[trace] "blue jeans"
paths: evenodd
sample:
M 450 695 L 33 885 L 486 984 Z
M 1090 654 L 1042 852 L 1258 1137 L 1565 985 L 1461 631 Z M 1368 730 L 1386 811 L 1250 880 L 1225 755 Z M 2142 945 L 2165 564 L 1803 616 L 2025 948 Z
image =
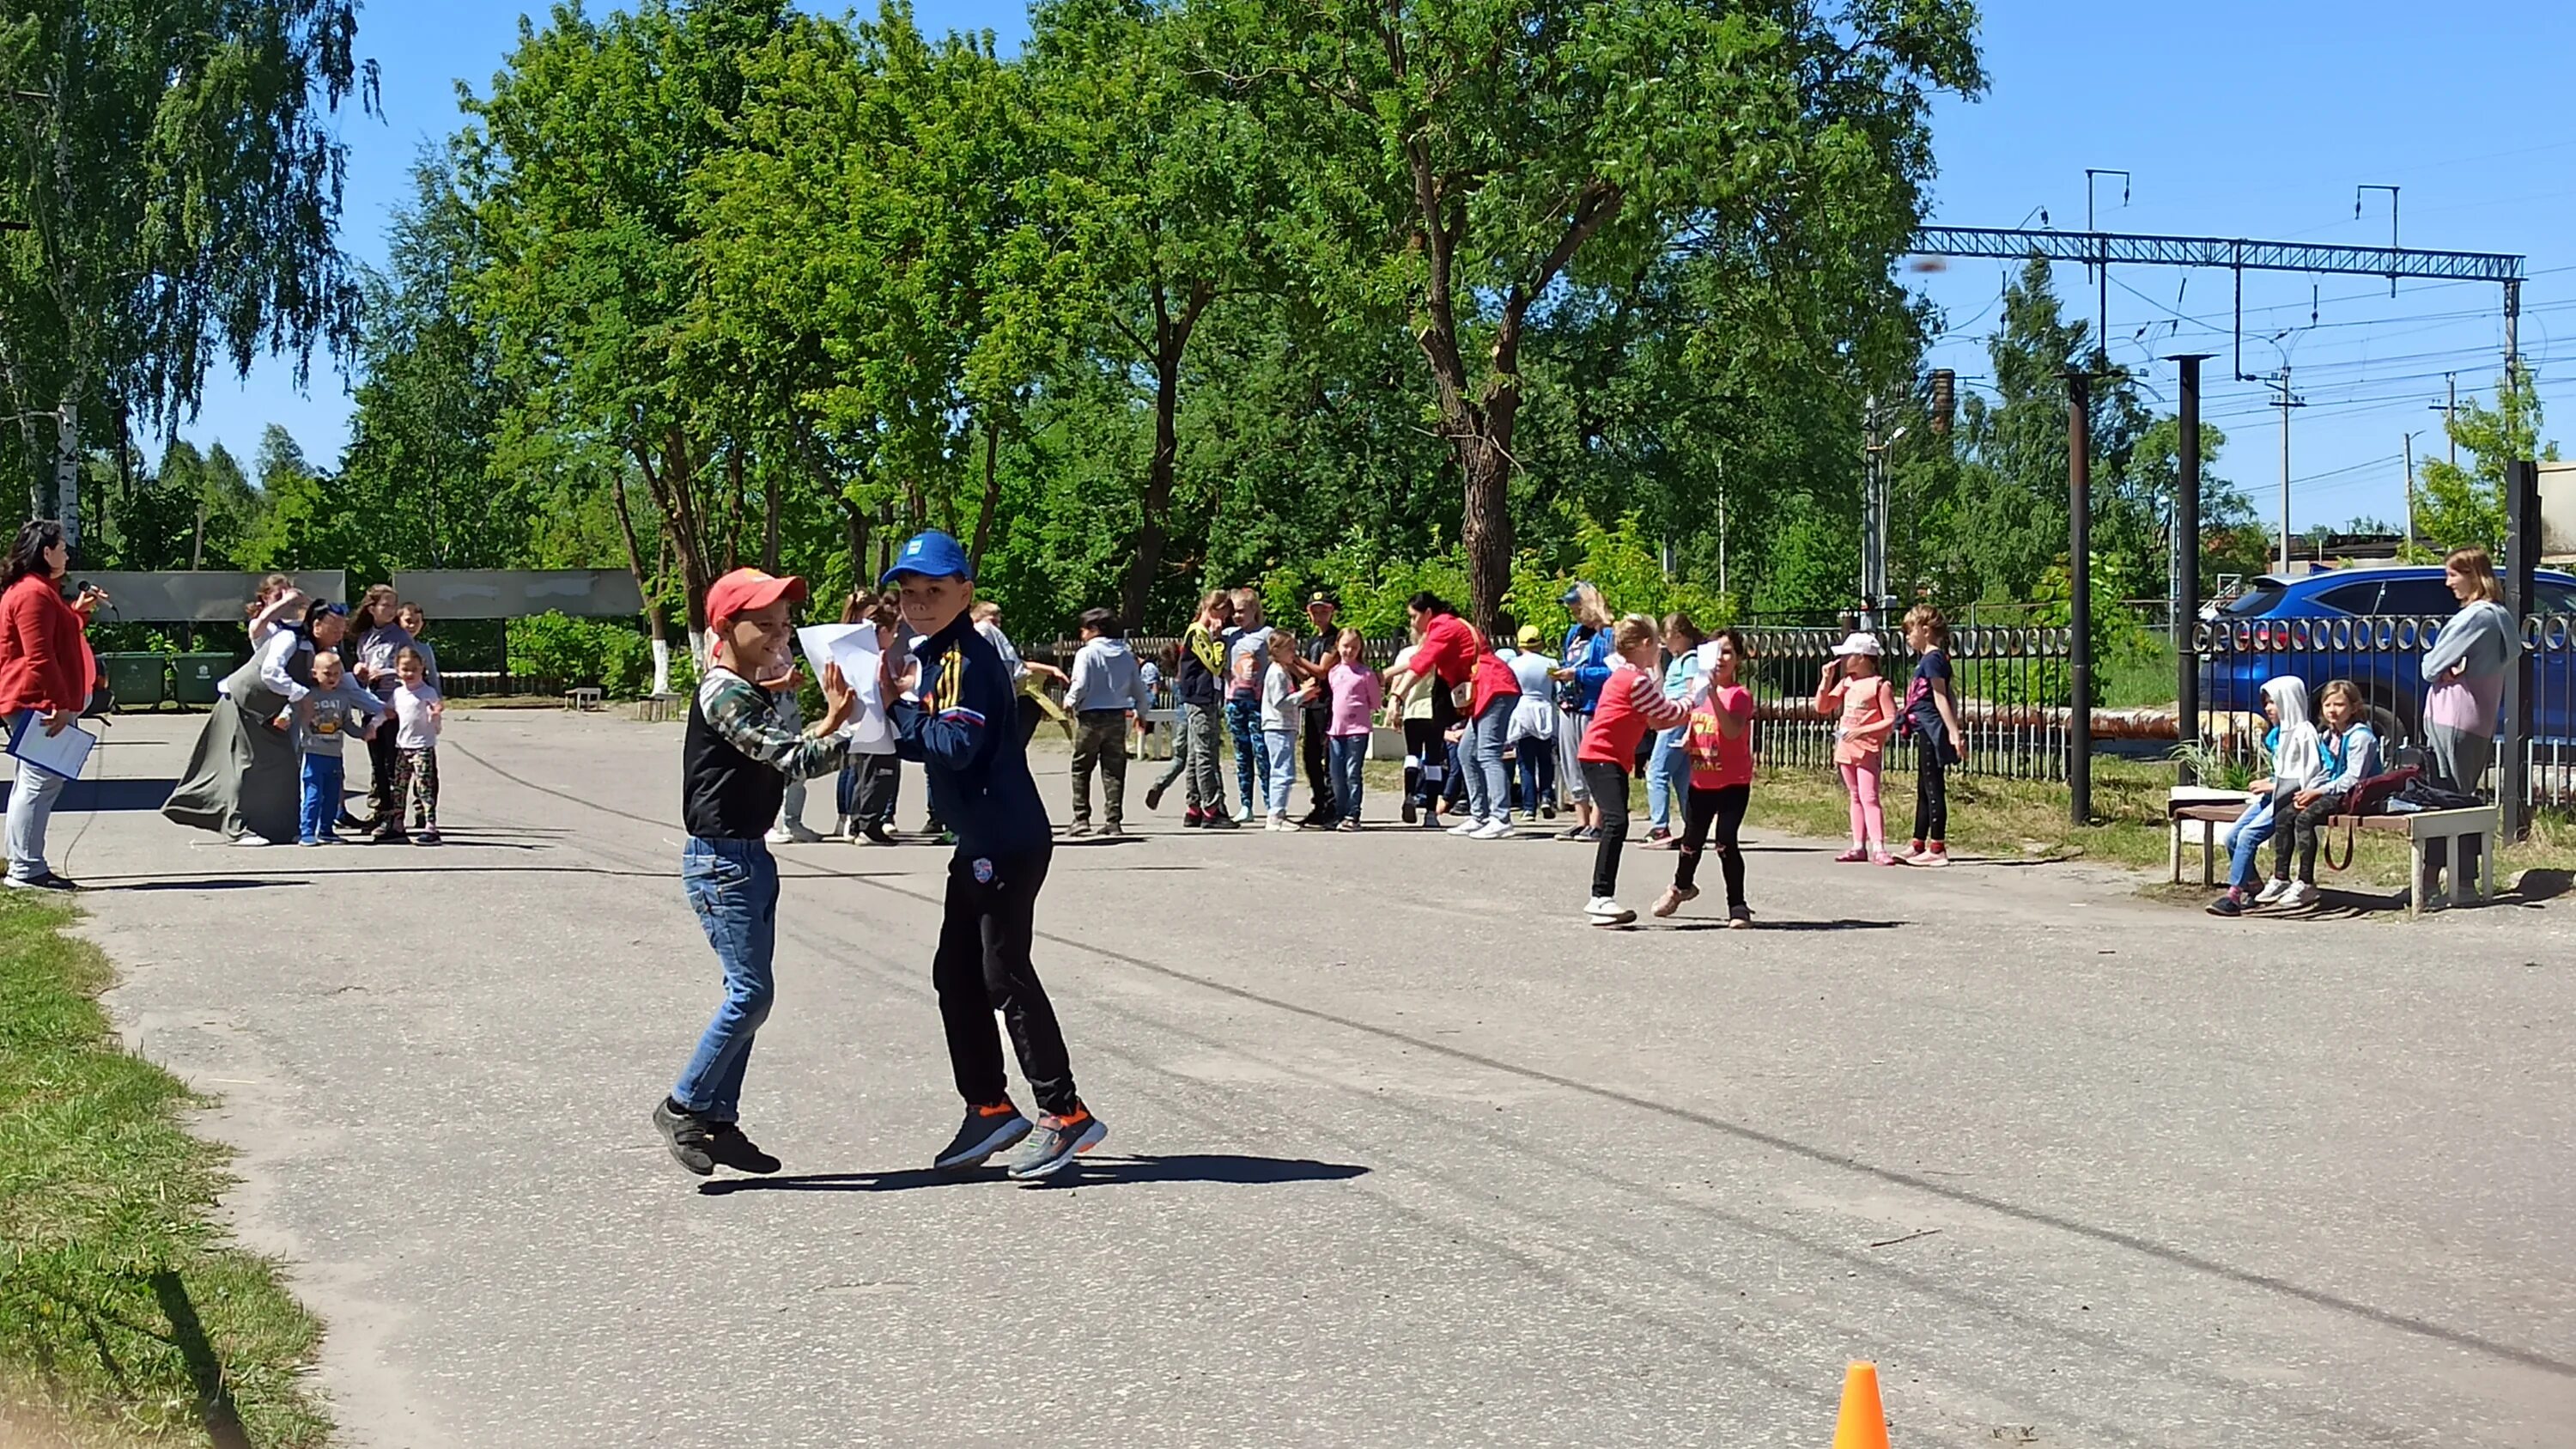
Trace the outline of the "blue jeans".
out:
M 1229 699 L 1224 706 L 1226 723 L 1234 746 L 1240 798 L 1245 812 L 1252 812 L 1258 803 L 1267 802 L 1273 770 L 1270 758 L 1263 744 L 1258 699 Z M 1221 812 L 1223 807 L 1220 800 L 1215 807 Z
M 7 872 L 11 878 L 27 881 L 40 880 L 50 874 L 45 858 L 47 824 L 60 796 L 70 782 L 67 777 L 22 762 L 17 766 L 6 809 L 5 836 L 8 855 Z M 42 730 L 42 715 L 32 710 L 8 715 L 4 724 L 13 731 L 24 714 L 29 729 Z
M 1296 779 L 1297 735 L 1294 731 L 1264 730 L 1263 734 L 1267 749 L 1265 789 L 1268 813 L 1283 814 L 1288 810 Z
M 1646 779 L 1650 829 L 1669 832 L 1671 828 L 1671 812 L 1675 803 L 1686 805 L 1690 788 L 1690 765 L 1687 746 L 1687 728 L 1677 728 L 1656 733 Z
M 2241 889 L 2254 889 L 2261 873 L 2258 860 L 2259 849 L 2275 834 L 2278 827 L 2278 808 L 2283 802 L 2276 798 L 2254 806 L 2240 822 L 2233 838 L 2229 885 Z
M 738 1121 L 741 1087 L 755 1034 L 771 1010 L 778 880 L 775 864 L 764 841 L 690 838 L 682 850 L 683 887 L 720 962 L 726 993 L 670 1095 L 681 1107 L 714 1122 Z
M 1484 712 L 1475 718 L 1462 742 L 1462 761 L 1466 778 L 1468 816 L 1478 820 L 1507 819 L 1511 808 L 1509 783 L 1502 755 L 1507 744 L 1512 717 L 1518 697 L 1504 694 L 1489 702 Z
M 1525 736 L 1514 741 L 1517 802 L 1527 818 L 1535 820 L 1542 804 L 1553 806 L 1556 800 L 1555 785 L 1556 740 L 1552 735 L 1544 737 Z
M 298 838 L 305 844 L 334 838 L 333 828 L 342 804 L 345 769 L 343 757 L 309 752 L 303 756 L 301 773 L 302 795 Z
M 1331 736 L 1327 743 L 1336 810 L 1342 819 L 1355 821 L 1360 818 L 1364 790 L 1363 767 L 1368 758 L 1371 736 L 1363 735 Z

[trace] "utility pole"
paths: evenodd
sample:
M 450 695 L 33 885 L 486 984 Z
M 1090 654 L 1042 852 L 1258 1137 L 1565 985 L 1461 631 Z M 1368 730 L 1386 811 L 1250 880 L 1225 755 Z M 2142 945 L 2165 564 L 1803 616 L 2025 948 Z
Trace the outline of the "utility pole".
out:
M 2107 245 L 2096 240 L 2097 258 L 2092 266 L 2097 283 L 2097 328 L 2095 338 L 2095 370 L 2107 372 Z M 2095 222 L 2094 183 L 2098 177 L 2117 175 L 2123 180 L 2121 203 L 2124 208 L 2130 201 L 2130 172 L 2123 170 L 2104 168 L 2087 168 L 2087 233 L 2098 231 Z
M 2178 464 L 2174 513 L 2181 565 L 2174 583 L 2175 600 L 2172 633 L 2178 666 L 2177 695 L 2179 740 L 2187 746 L 2200 741 L 2199 666 L 2196 633 L 2199 609 L 2201 438 L 2201 365 L 2210 354 L 2184 354 L 2175 358 L 2180 370 Z M 2182 763 L 2179 784 L 2199 783 L 2190 764 Z
M 1884 592 L 1886 523 L 1883 490 L 1883 444 L 1879 436 L 1880 417 L 1878 401 L 1874 393 L 1865 399 L 1864 508 L 1861 568 L 1859 629 L 1875 630 L 1879 596 Z
M 2411 557 L 2415 547 L 2412 446 L 2412 441 L 2418 432 L 2409 432 L 2403 435 L 2405 463 L 2404 486 L 2404 504 L 2405 508 L 2404 535 L 2406 552 Z
M 2448 439 L 2448 462 L 2451 467 L 2457 468 L 2457 443 L 2450 430 L 2456 406 L 2456 373 L 2446 373 L 2446 401 L 2442 404 L 2428 405 L 2428 409 L 2440 412 L 2443 417 L 2445 434 Z
M 2064 374 L 2069 393 L 2069 546 L 2070 624 L 2068 675 L 2070 690 L 2067 772 L 2070 817 L 2075 826 L 2090 824 L 2092 725 L 2089 476 L 2089 410 L 2091 375 L 2071 368 Z
M 2278 570 L 2285 578 L 2289 575 L 2292 558 L 2291 511 L 2291 464 L 2290 409 L 2303 405 L 2290 390 L 2291 368 L 2285 361 L 2277 382 L 2269 383 L 2279 389 L 2278 405 L 2281 410 L 2281 455 Z

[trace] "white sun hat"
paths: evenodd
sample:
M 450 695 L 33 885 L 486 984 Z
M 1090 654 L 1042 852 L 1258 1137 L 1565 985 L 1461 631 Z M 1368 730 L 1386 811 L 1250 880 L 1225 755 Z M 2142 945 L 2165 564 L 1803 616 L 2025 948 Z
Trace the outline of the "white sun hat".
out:
M 1834 647 L 1831 652 L 1836 657 L 1858 655 L 1876 658 L 1882 654 L 1881 644 L 1875 636 L 1865 632 L 1855 631 Z

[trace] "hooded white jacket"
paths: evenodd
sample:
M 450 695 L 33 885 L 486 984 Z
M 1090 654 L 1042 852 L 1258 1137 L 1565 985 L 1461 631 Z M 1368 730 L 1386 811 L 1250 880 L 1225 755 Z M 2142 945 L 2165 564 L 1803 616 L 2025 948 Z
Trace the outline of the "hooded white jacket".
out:
M 2303 679 L 2284 675 L 2266 681 L 2261 690 L 2274 707 L 2279 731 L 2272 770 L 2275 791 L 2311 789 L 2321 785 L 2329 778 L 2322 741 L 2309 712 L 2308 690 Z

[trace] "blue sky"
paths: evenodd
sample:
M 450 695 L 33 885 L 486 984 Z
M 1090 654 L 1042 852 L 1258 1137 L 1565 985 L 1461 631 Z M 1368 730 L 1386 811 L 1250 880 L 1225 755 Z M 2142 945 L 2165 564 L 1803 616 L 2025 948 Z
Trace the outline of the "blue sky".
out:
M 1962 225 L 2084 225 L 2086 167 L 2130 170 L 2130 202 L 2120 206 L 2116 178 L 2097 188 L 2099 224 L 2116 230 L 2384 245 L 2389 219 L 2377 192 L 2355 220 L 2356 185 L 2399 185 L 2403 244 L 2528 255 L 2521 345 L 2556 410 L 2576 407 L 2576 92 L 2564 84 L 2564 59 L 2576 50 L 2576 6 L 2526 1 L 2429 12 L 2380 0 L 2341 4 L 2184 0 L 2144 7 L 1994 0 L 1981 35 L 1992 87 L 1978 103 L 1944 103 L 1936 119 L 1935 220 Z M 2462 398 L 2489 395 L 2501 365 L 2500 295 L 2494 286 L 2407 282 L 2393 300 L 2380 279 L 2248 274 L 2246 370 L 2270 373 L 2286 358 L 2307 403 L 2292 419 L 2293 527 L 2401 515 L 2401 434 L 2418 429 L 2417 456 L 2442 446 L 2434 404 L 2454 371 Z M 380 259 L 387 215 L 407 194 L 406 170 L 421 144 L 455 129 L 454 81 L 486 88 L 529 6 L 497 0 L 373 0 L 361 14 L 360 50 L 382 64 L 384 120 L 349 115 L 341 124 L 352 151 L 344 243 L 360 259 Z M 2172 367 L 2149 358 L 2187 349 L 2228 353 L 2228 274 L 2115 268 L 2107 328 L 2115 360 L 2143 367 L 2166 403 L 2172 400 Z M 262 363 L 245 383 L 213 378 L 191 439 L 224 442 L 247 461 L 265 424 L 282 422 L 316 460 L 334 459 L 348 434 L 346 384 L 319 358 L 309 395 L 298 395 L 283 363 Z M 2209 364 L 2206 415 L 2229 435 L 2218 470 L 2276 514 L 2281 434 L 2259 384 L 2231 382 L 2225 356 Z M 1950 330 L 1933 357 L 1975 386 L 2005 265 L 1965 262 L 1908 279 L 1946 310 Z M 1008 47 L 1026 32 L 1025 9 L 1011 0 L 917 0 L 925 29 L 993 28 Z M 2092 316 L 2093 288 L 2075 267 L 2059 268 L 2058 287 L 2071 312 Z

